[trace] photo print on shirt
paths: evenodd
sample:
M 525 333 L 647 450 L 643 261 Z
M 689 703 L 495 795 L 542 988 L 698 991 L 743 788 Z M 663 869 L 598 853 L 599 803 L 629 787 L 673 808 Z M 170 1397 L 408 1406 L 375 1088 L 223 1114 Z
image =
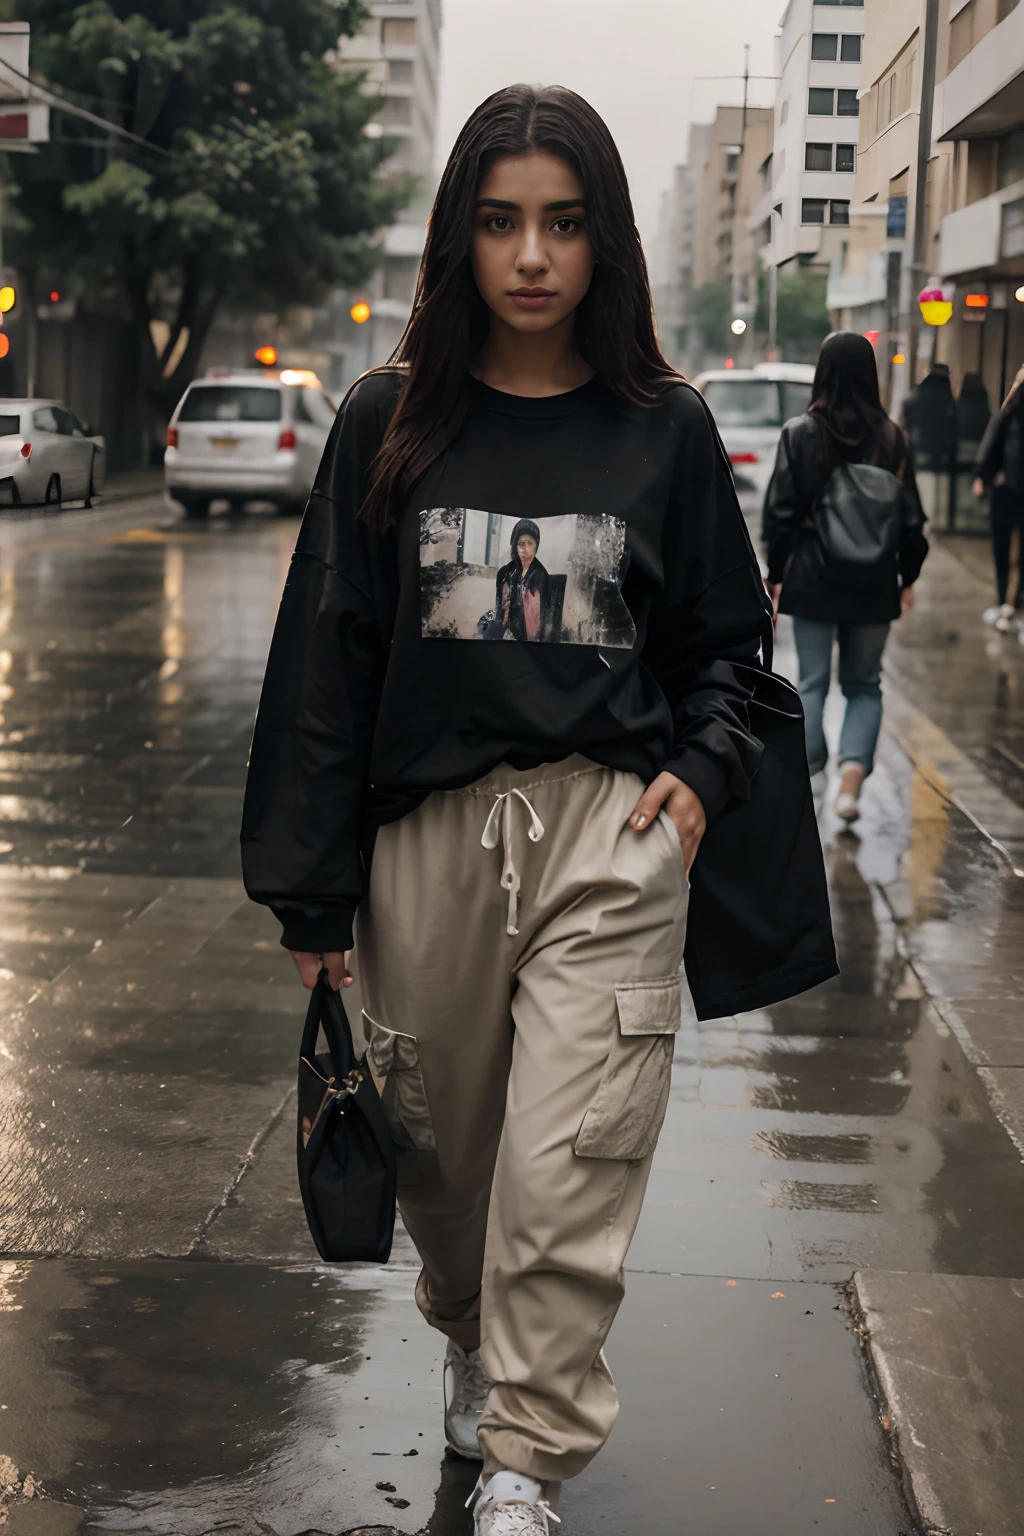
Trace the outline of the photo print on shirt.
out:
M 624 520 L 603 514 L 572 514 L 534 519 L 465 508 L 433 508 L 420 512 L 420 564 L 421 632 L 424 638 L 529 641 L 631 649 L 636 641 L 636 629 L 620 589 L 628 563 Z

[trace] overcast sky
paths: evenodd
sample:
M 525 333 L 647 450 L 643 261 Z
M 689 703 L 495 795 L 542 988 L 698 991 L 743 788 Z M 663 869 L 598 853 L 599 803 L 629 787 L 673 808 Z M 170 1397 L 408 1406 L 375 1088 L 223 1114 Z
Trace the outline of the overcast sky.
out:
M 785 0 L 444 0 L 438 154 L 442 165 L 462 123 L 481 99 L 502 86 L 519 81 L 563 84 L 585 95 L 607 121 L 624 158 L 642 237 L 651 244 L 660 193 L 669 183 L 672 166 L 686 157 L 688 122 L 713 119 L 716 104 L 742 101 L 741 80 L 698 81 L 695 76 L 743 74 L 743 43 L 751 43 L 750 73 L 770 76 L 774 71 L 773 39 Z M 774 98 L 771 81 L 752 82 L 750 103 L 765 106 Z

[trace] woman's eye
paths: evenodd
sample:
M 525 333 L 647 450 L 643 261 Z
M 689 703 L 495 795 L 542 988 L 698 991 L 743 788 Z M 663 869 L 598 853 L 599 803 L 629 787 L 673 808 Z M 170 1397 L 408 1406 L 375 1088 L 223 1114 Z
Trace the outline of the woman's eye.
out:
M 504 232 L 511 227 L 511 222 L 505 215 L 494 215 L 489 218 L 487 222 L 488 227 L 497 232 Z
M 559 234 L 570 234 L 580 227 L 580 221 L 570 217 L 565 217 L 556 221 L 554 227 Z

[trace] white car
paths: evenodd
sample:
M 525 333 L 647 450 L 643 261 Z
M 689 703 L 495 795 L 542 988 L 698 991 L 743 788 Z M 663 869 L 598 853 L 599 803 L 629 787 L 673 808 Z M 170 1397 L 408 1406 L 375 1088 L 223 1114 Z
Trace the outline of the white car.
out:
M 749 370 L 713 370 L 698 375 L 692 383 L 704 395 L 729 455 L 738 491 L 756 491 L 762 501 L 773 471 L 779 438 L 785 422 L 806 412 L 810 403 L 814 368 L 804 364 L 766 363 Z
M 236 506 L 251 500 L 274 501 L 282 511 L 303 511 L 337 411 L 314 374 L 304 370 L 214 370 L 190 384 L 169 420 L 164 464 L 167 489 L 191 517 L 206 517 L 212 499 L 226 499 Z
M 101 490 L 105 479 L 107 454 L 105 438 L 92 432 L 61 400 L 0 399 L 0 505 L 44 504 L 56 508 L 69 501 L 80 500 L 89 508 L 92 496 Z

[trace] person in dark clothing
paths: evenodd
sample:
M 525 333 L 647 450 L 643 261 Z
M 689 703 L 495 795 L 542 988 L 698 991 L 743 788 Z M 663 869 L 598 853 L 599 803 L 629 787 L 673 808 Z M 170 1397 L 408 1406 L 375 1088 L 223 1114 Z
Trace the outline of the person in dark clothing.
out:
M 426 1320 L 445 1335 L 445 1434 L 453 1451 L 482 1463 L 473 1508 L 474 1536 L 549 1536 L 560 1482 L 584 1470 L 614 1425 L 618 1400 L 602 1347 L 622 1297 L 623 1272 L 668 1099 L 692 868 L 709 822 L 750 801 L 766 749 L 751 723 L 770 611 L 722 446 L 703 400 L 663 359 L 655 337 L 649 285 L 621 159 L 604 123 L 581 97 L 560 87 L 513 86 L 488 98 L 463 127 L 438 187 L 409 325 L 392 364 L 357 381 L 334 424 L 302 524 L 272 642 L 251 752 L 241 832 L 247 892 L 274 910 L 304 985 L 347 986 L 355 926 L 370 1064 L 398 1146 L 400 1213 L 423 1262 L 416 1300 Z M 497 585 L 502 619 L 524 639 L 542 624 L 544 519 L 576 518 L 570 607 L 556 643 L 479 644 L 480 574 L 454 559 L 469 511 L 516 520 L 513 556 Z M 744 966 L 773 1001 L 836 974 L 828 912 L 815 908 L 782 923 L 774 909 L 722 927 L 720 962 L 700 956 L 725 984 L 732 1012 Z M 780 818 L 806 802 L 807 780 L 793 774 L 778 787 Z M 632 620 L 600 636 L 610 586 Z M 754 855 L 742 875 L 744 895 L 758 888 Z
M 1012 632 L 1024 614 L 1024 451 L 1024 372 L 1021 368 L 1000 411 L 992 417 L 980 445 L 974 469 L 974 492 L 980 498 L 989 493 L 989 513 L 996 581 L 996 605 L 985 610 L 983 617 L 1002 633 Z M 1008 602 L 1012 543 L 1016 533 L 1018 557 L 1015 605 Z
M 903 431 L 887 416 L 880 402 L 874 351 L 864 336 L 842 331 L 826 337 L 819 355 L 809 411 L 784 426 L 764 507 L 763 534 L 768 563 L 767 581 L 779 612 L 791 615 L 799 663 L 799 688 L 804 705 L 808 758 L 812 773 L 824 770 L 828 755 L 822 716 L 831 678 L 833 647 L 838 639 L 840 684 L 847 703 L 839 745 L 840 787 L 835 809 L 845 821 L 857 819 L 861 786 L 872 769 L 882 713 L 880 678 L 883 652 L 891 622 L 912 606 L 913 588 L 928 550 L 912 460 Z M 816 505 L 839 464 L 874 465 L 903 481 L 901 529 L 895 563 L 881 569 L 876 583 L 854 587 L 832 577 L 823 559 L 815 522 Z
M 540 529 L 535 521 L 520 518 L 513 529 L 510 541 L 511 560 L 499 570 L 496 580 L 496 617 L 501 621 L 504 637 L 524 641 L 536 641 L 548 638 L 550 615 L 550 579 L 545 568 L 536 557 L 540 541 Z
M 969 372 L 964 375 L 959 393 L 956 400 L 957 444 L 958 460 L 969 456 L 970 463 L 974 464 L 978 449 L 991 419 L 991 409 L 987 389 L 980 374 Z
M 927 375 L 904 400 L 900 422 L 907 433 L 917 479 L 918 492 L 928 519 L 941 528 L 948 527 L 950 478 L 955 462 L 957 434 L 957 405 L 952 392 L 949 368 L 945 363 L 932 363 Z

